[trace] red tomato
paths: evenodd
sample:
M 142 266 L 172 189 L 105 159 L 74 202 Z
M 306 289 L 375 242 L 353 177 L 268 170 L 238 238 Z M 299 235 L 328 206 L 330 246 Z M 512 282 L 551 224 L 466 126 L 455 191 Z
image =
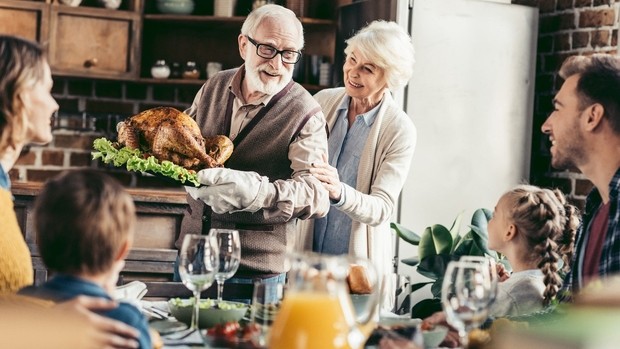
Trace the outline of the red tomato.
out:
M 208 329 L 207 333 L 214 337 L 228 337 L 226 338 L 236 337 L 238 329 L 240 327 L 238 322 L 228 322 L 223 324 L 219 324 L 212 328 Z

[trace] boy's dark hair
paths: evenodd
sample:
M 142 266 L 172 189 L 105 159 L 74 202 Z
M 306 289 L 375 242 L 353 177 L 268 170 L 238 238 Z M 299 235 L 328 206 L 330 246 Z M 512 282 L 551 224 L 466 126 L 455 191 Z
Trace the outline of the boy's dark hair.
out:
M 125 242 L 132 239 L 135 220 L 135 208 L 132 198 L 116 180 L 95 170 L 76 170 L 63 173 L 47 182 L 35 203 L 34 213 L 38 247 L 43 261 L 50 270 L 61 273 L 74 274 L 80 273 L 97 274 L 109 270 Z

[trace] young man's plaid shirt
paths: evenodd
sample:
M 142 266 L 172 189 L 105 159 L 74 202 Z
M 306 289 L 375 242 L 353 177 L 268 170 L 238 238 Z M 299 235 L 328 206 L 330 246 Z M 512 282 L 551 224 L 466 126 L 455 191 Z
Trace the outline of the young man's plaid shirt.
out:
M 599 268 L 599 277 L 604 278 L 620 272 L 620 170 L 619 168 L 609 184 L 610 194 L 610 210 L 608 224 L 607 234 L 604 241 Z M 581 224 L 578 229 L 575 244 L 575 252 L 571 266 L 571 271 L 566 275 L 563 287 L 560 293 L 562 301 L 570 301 L 572 297 L 572 292 L 577 292 L 584 286 L 582 283 L 582 271 L 584 255 L 589 234 L 589 227 L 597 211 L 602 203 L 598 190 L 595 187 L 589 194 L 586 200 L 585 210 L 583 215 Z

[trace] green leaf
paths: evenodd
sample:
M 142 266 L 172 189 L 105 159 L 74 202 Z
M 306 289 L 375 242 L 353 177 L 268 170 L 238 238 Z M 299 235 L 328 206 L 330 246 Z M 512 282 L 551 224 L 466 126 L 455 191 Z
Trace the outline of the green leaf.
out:
M 390 227 L 395 230 L 398 236 L 407 242 L 413 245 L 418 245 L 420 242 L 421 237 L 419 235 L 405 227 L 395 222 L 391 222 Z
M 460 226 L 461 226 L 461 222 L 464 211 L 461 211 L 457 216 L 453 222 L 451 228 L 450 227 L 450 232 L 454 240 L 459 234 Z
M 412 257 L 410 258 L 406 258 L 401 260 L 401 262 L 409 266 L 415 266 L 419 264 L 420 259 L 417 257 Z
M 488 249 L 488 236 L 485 231 L 481 231 L 481 229 L 477 227 L 471 225 L 471 229 L 469 233 L 471 235 L 473 240 L 476 245 L 477 248 L 482 251 L 486 254 L 491 254 L 491 250 Z
M 193 184 L 195 186 L 201 186 L 198 181 L 196 172 L 188 170 L 169 161 L 164 160 L 160 162 L 154 157 L 150 156 L 145 159 L 140 150 L 124 147 L 117 149 L 112 142 L 104 138 L 98 138 L 93 141 L 93 147 L 96 151 L 91 153 L 93 159 L 101 159 L 103 163 L 107 164 L 111 163 L 117 167 L 125 166 L 127 170 L 132 171 L 156 173 L 173 179 L 180 182 L 185 185 Z
M 444 278 L 443 275 L 435 281 L 431 287 L 431 292 L 433 296 L 433 297 L 438 298 L 440 299 L 441 297 L 442 286 Z
M 454 238 L 452 246 L 451 253 L 455 253 L 454 252 L 460 243 L 462 239 L 462 235 L 459 234 Z
M 428 282 L 422 282 L 411 285 L 411 293 L 412 293 L 420 289 L 429 284 L 431 284 L 434 282 L 430 281 Z
M 444 275 L 447 265 L 453 258 L 453 256 L 449 254 L 438 254 L 440 255 L 435 255 L 422 259 L 420 263 L 417 268 L 418 273 L 422 275 L 431 279 L 436 280 Z
M 475 243 L 472 238 L 470 233 L 469 232 L 463 236 L 459 245 L 455 250 L 453 254 L 455 257 L 455 259 L 459 259 L 461 256 L 468 255 L 477 255 L 482 257 L 483 253 L 477 254 L 470 254 L 472 253 L 472 249 L 475 248 L 474 252 L 475 251 L 479 251 L 475 245 Z
M 440 254 L 449 254 L 452 246 L 452 237 L 450 231 L 442 225 L 437 224 L 426 228 L 420 240 L 418 252 L 420 261 L 429 256 Z
M 480 228 L 482 232 L 483 231 L 486 232 L 487 230 L 488 223 L 492 216 L 492 211 L 489 210 L 485 208 L 480 208 L 475 211 L 472 217 L 471 224 L 473 226 Z
M 411 314 L 412 318 L 419 318 L 423 319 L 437 312 L 442 310 L 441 302 L 440 299 L 434 298 L 429 299 L 425 299 L 419 302 L 411 308 Z

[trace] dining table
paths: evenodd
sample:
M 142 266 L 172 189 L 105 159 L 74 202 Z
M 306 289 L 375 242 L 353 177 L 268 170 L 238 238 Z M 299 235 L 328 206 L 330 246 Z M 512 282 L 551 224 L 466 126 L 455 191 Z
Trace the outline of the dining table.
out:
M 198 331 L 190 331 L 187 325 L 175 319 L 171 314 L 167 301 L 155 301 L 141 300 L 140 304 L 142 311 L 149 319 L 149 324 L 151 328 L 159 333 L 163 345 L 160 349 L 194 349 L 198 348 L 221 349 L 268 349 L 256 345 L 252 341 L 238 337 L 233 340 L 212 336 L 205 328 Z M 382 312 L 376 327 L 363 349 L 376 349 L 378 341 L 382 336 L 390 336 L 394 338 L 404 338 L 417 344 L 419 348 L 423 348 L 423 339 L 418 330 L 421 322 L 419 319 L 412 319 L 407 315 L 398 315 L 388 312 Z M 248 325 L 250 321 L 249 314 L 239 322 L 242 327 Z

